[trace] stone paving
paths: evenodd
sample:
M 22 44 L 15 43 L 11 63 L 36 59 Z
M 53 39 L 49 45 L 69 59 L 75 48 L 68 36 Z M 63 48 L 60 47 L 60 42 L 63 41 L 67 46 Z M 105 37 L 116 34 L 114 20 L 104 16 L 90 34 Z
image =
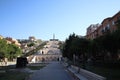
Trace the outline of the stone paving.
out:
M 64 67 L 63 65 L 58 62 L 51 62 L 51 63 L 47 65 L 47 66 L 42 69 L 39 70 L 35 72 L 30 76 L 29 80 L 74 80 L 74 79 Z

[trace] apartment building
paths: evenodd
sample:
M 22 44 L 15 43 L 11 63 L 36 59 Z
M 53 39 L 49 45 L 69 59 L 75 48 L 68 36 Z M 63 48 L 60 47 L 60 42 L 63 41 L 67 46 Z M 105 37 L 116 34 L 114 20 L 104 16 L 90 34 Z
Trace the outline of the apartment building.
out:
M 6 39 L 8 44 L 14 44 L 18 46 L 19 48 L 21 45 L 17 40 L 10 37 L 6 37 L 5 39 Z
M 119 12 L 114 15 L 114 16 L 106 18 L 107 19 L 104 19 L 100 25 L 97 24 L 91 25 L 87 28 L 87 32 L 86 37 L 88 39 L 95 39 L 97 37 L 104 35 L 109 32 L 111 33 L 115 31 L 116 30 L 117 30 L 116 22 L 119 20 L 120 20 L 120 10 Z
M 91 24 L 87 29 L 87 34 L 86 32 L 87 36 L 86 34 L 87 39 L 92 39 L 96 38 L 96 31 L 100 25 L 101 24 Z

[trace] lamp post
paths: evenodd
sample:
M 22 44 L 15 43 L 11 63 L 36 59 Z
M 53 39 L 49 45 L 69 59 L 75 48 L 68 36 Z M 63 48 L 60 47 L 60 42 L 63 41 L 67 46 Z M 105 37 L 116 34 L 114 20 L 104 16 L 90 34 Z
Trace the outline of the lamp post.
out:
M 75 54 L 73 54 L 73 63 L 75 66 Z

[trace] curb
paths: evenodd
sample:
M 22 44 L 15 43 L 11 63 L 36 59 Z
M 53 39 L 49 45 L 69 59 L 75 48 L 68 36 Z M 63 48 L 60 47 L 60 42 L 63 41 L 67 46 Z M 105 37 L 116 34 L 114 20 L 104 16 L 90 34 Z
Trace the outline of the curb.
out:
M 80 80 L 73 72 L 68 69 L 67 68 L 68 71 L 72 76 L 75 80 Z

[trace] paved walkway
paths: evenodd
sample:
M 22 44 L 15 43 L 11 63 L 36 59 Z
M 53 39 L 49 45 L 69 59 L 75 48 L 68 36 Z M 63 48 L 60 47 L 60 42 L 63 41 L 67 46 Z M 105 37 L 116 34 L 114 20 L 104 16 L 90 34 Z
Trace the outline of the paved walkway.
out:
M 72 76 L 66 71 L 68 70 L 65 70 L 63 66 L 58 62 L 53 62 L 47 65 L 47 66 L 42 69 L 37 71 L 38 72 L 33 73 L 29 80 L 74 80 Z

